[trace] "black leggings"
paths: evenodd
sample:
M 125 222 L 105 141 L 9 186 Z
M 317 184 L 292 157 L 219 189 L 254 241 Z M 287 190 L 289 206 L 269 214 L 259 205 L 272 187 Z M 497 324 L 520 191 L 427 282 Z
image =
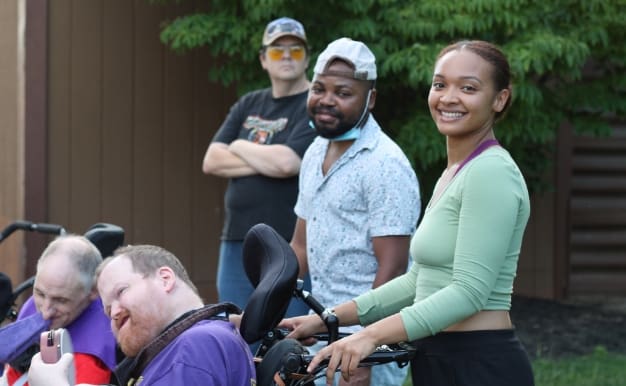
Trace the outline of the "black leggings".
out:
M 417 355 L 411 362 L 411 369 L 413 386 L 534 386 L 534 379 L 530 362 L 527 353 L 515 334 L 514 330 L 491 330 L 487 331 L 445 332 L 413 342 L 417 348 Z

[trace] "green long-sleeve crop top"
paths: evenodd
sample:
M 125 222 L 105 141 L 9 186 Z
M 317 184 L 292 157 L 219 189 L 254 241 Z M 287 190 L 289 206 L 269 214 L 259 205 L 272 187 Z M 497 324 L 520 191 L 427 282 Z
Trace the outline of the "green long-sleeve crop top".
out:
M 510 310 L 512 290 L 523 236 L 530 212 L 529 197 L 523 176 L 508 152 L 500 147 L 491 147 L 466 164 L 453 179 L 436 202 L 429 203 L 421 223 L 412 238 L 410 248 L 413 264 L 407 273 L 355 299 L 361 324 L 366 325 L 390 315 L 399 312 L 409 339 L 413 340 L 434 334 L 482 310 Z

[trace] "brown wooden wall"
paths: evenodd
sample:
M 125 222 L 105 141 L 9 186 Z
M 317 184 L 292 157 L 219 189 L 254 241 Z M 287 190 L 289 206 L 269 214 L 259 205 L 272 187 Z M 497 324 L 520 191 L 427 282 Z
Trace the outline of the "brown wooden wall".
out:
M 612 135 L 607 138 L 574 137 L 572 141 L 571 154 L 571 193 L 569 205 L 570 220 L 569 233 L 569 295 L 590 294 L 626 294 L 626 125 L 622 123 L 615 123 Z
M 46 163 L 47 173 L 47 221 L 64 225 L 68 230 L 81 233 L 90 225 L 97 222 L 111 222 L 124 227 L 129 244 L 147 243 L 160 245 L 174 252 L 183 262 L 208 302 L 215 299 L 215 269 L 222 215 L 223 180 L 207 177 L 201 173 L 201 161 L 209 141 L 235 99 L 234 92 L 208 82 L 207 67 L 211 60 L 204 51 L 178 55 L 170 52 L 159 40 L 159 26 L 165 19 L 193 10 L 188 6 L 154 6 L 143 0 L 57 0 L 49 3 L 47 83 L 48 138 Z
M 555 193 L 544 193 L 531 196 L 531 213 L 524 237 L 521 254 L 519 259 L 517 275 L 514 285 L 514 294 L 545 298 L 556 298 L 555 256 L 556 258 L 555 241 L 556 226 L 554 214 L 555 200 Z
M 613 130 L 610 136 L 595 138 L 576 135 L 570 125 L 564 124 L 559 128 L 554 169 L 554 192 L 533 195 L 531 203 L 531 216 L 526 232 L 515 287 L 515 293 L 548 298 L 566 298 L 583 295 L 626 295 L 626 125 L 620 122 L 612 122 Z
M 21 70 L 23 63 L 23 54 L 20 50 L 19 28 L 20 22 L 20 10 L 16 1 L 0 1 L 0 228 L 3 228 L 15 219 L 23 216 L 23 200 L 24 188 L 21 182 L 24 169 L 23 156 L 24 132 L 23 111 L 24 105 L 23 92 L 24 74 Z M 22 247 L 22 235 L 17 234 L 3 241 L 0 247 L 0 270 L 13 278 L 21 281 L 25 262 Z

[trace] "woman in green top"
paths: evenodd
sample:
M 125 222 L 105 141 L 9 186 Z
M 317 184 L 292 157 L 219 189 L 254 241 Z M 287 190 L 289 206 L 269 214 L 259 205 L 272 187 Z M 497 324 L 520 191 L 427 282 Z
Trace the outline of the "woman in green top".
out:
M 419 355 L 411 362 L 413 385 L 532 385 L 534 381 L 528 356 L 515 334 L 509 315 L 512 290 L 523 235 L 530 212 L 528 192 L 522 175 L 508 152 L 499 146 L 494 134 L 494 125 L 507 109 L 511 100 L 510 70 L 507 59 L 495 45 L 483 41 L 462 41 L 444 48 L 437 57 L 428 102 L 431 115 L 440 133 L 446 136 L 447 166 L 438 181 L 421 223 L 412 238 L 410 250 L 414 262 L 408 273 L 333 309 L 342 325 L 361 324 L 368 327 L 326 347 L 317 354 L 309 366 L 312 371 L 323 358 L 331 358 L 326 372 L 329 380 L 340 365 L 343 379 L 347 382 L 361 359 L 373 352 L 377 346 L 404 341 L 414 341 Z M 292 329 L 289 337 L 303 339 L 326 329 L 316 314 L 283 320 L 281 326 Z

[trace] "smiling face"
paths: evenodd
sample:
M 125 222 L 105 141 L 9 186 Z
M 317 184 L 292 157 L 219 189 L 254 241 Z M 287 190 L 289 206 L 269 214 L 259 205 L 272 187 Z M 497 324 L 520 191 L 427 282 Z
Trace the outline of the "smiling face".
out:
M 363 115 L 365 108 L 369 111 L 374 107 L 376 93 L 374 89 L 368 94 L 370 82 L 355 79 L 339 74 L 349 74 L 354 73 L 354 68 L 344 61 L 336 60 L 328 66 L 325 74 L 315 74 L 309 93 L 307 103 L 308 113 L 321 136 L 332 138 L 342 134 L 354 127 Z M 369 105 L 365 104 L 369 95 Z
M 111 319 L 111 328 L 123 352 L 128 356 L 136 356 L 138 352 L 156 337 L 170 322 L 163 308 L 165 287 L 157 272 L 153 275 L 147 277 L 135 272 L 129 259 L 122 255 L 114 258 L 107 263 L 101 271 L 98 277 L 98 290 L 102 299 L 105 314 Z
M 75 320 L 89 305 L 97 296 L 91 289 L 85 289 L 83 284 L 80 280 L 80 274 L 69 258 L 60 251 L 60 253 L 49 256 L 39 264 L 33 288 L 33 297 L 37 309 L 46 320 L 50 320 L 51 324 L 50 328 L 58 328 L 65 327 Z
M 441 133 L 449 137 L 481 136 L 487 131 L 492 129 L 496 113 L 503 110 L 510 95 L 510 89 L 497 90 L 493 78 L 494 66 L 478 55 L 468 50 L 461 49 L 448 52 L 439 59 L 435 66 L 432 84 L 428 98 L 429 108 L 433 119 Z

